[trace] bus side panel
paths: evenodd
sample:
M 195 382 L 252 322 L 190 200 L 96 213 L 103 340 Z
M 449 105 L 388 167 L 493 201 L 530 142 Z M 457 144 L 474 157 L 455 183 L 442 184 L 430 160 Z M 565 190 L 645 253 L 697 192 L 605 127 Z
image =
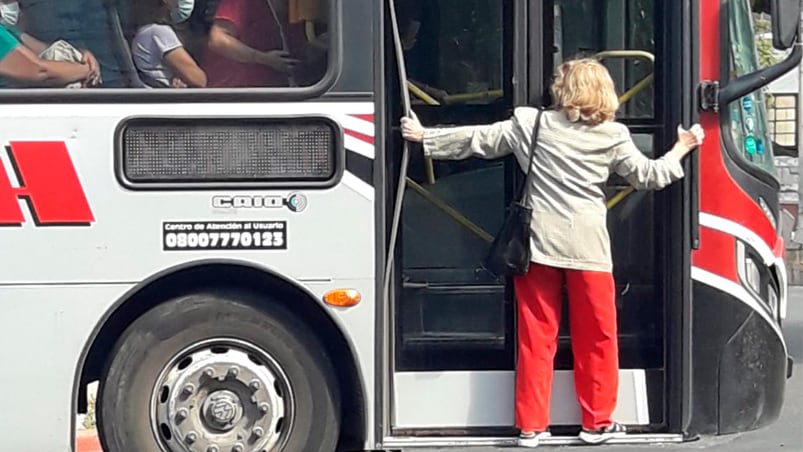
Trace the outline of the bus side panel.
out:
M 0 147 L 0 163 L 11 184 L 0 181 L 0 224 L 7 225 L 0 236 L 0 250 L 16 259 L 0 266 L 0 283 L 11 284 L 125 282 L 139 282 L 153 274 L 188 261 L 205 258 L 254 260 L 294 280 L 349 279 L 375 278 L 374 233 L 374 191 L 369 165 L 351 167 L 351 154 L 373 162 L 373 103 L 311 103 L 227 104 L 81 105 L 27 105 L 9 106 L 16 114 L 0 123 Z M 123 171 L 115 153 L 120 152 L 115 131 L 133 118 L 199 118 L 207 118 L 207 126 L 217 120 L 228 121 L 226 133 L 237 136 L 236 118 L 273 118 L 277 120 L 320 116 L 331 118 L 341 130 L 339 140 L 345 148 L 337 164 L 346 167 L 328 188 L 289 184 L 268 189 L 244 186 L 228 189 L 209 189 L 178 190 L 172 187 L 156 191 L 126 188 L 114 172 Z M 285 222 L 287 240 L 275 248 L 243 247 L 181 246 L 166 250 L 167 229 L 177 222 L 202 227 L 207 221 L 240 224 Z M 170 163 L 145 163 L 143 167 L 186 165 L 187 157 L 174 161 L 176 153 L 170 146 L 182 146 L 180 141 L 137 155 Z M 48 205 L 68 203 L 89 207 L 90 218 L 66 218 L 64 212 L 47 216 L 56 224 L 41 224 Z M 216 197 L 275 198 L 284 202 L 258 206 L 215 205 Z M 34 163 L 14 162 L 12 157 L 20 155 L 17 146 L 33 147 L 40 164 L 47 162 L 48 177 L 39 177 Z M 286 204 L 293 193 L 306 198 L 303 209 L 293 210 Z M 74 187 L 69 197 L 51 195 Z M 51 154 L 59 155 L 58 165 L 47 159 Z M 240 154 L 232 152 L 233 160 Z
M 6 341 L 0 352 L 0 359 L 4 364 L 4 371 L 0 373 L 0 404 L 4 408 L 0 413 L 0 436 L 3 450 L 50 452 L 62 452 L 72 449 L 71 439 L 74 420 L 74 384 L 77 365 L 86 343 L 97 323 L 112 301 L 124 295 L 131 285 L 106 285 L 2 286 L 0 290 L 3 313 L 0 317 L 0 327 Z
M 319 302 L 327 290 L 340 287 L 359 289 L 363 302 L 351 309 L 326 308 L 340 326 L 356 354 L 366 396 L 374 394 L 375 331 L 372 327 L 375 321 L 375 217 L 372 166 L 374 154 L 373 102 L 307 102 L 274 104 L 198 104 L 20 105 L 8 107 L 16 112 L 0 125 L 0 172 L 7 176 L 7 183 L 0 179 L 0 219 L 16 222 L 1 229 L 0 247 L 8 258 L 0 268 L 0 296 L 4 310 L 0 325 L 18 347 L 4 349 L 1 356 L 18 371 L 3 374 L 5 411 L 0 431 L 23 447 L 5 447 L 10 450 L 65 451 L 72 414 L 73 386 L 81 355 L 102 319 L 130 287 L 167 270 L 201 260 L 242 261 L 304 285 Z M 342 131 L 342 173 L 328 188 L 285 187 L 253 189 L 135 190 L 125 187 L 115 173 L 117 145 L 115 130 L 133 116 L 162 118 L 321 117 L 332 119 Z M 165 249 L 165 223 L 266 223 L 286 221 L 287 249 Z M 49 197 L 63 189 L 65 180 L 74 189 L 68 192 L 86 201 L 92 215 L 66 224 L 41 222 Z M 303 209 L 291 209 L 287 205 L 234 208 L 215 206 L 214 197 L 281 198 L 286 201 L 295 192 L 307 199 Z M 39 178 L 32 166 L 15 161 L 15 142 L 43 146 L 45 167 L 60 177 Z M 367 426 L 373 425 L 373 403 L 365 406 Z M 35 179 L 48 184 L 42 191 L 34 187 Z M 51 151 L 59 156 L 57 166 L 47 157 Z M 65 220 L 58 208 L 50 219 Z

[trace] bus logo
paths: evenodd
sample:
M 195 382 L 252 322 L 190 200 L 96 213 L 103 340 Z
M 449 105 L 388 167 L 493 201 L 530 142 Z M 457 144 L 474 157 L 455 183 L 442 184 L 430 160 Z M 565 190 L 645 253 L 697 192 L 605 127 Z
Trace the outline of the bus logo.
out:
M 266 195 L 260 195 L 256 196 L 246 195 L 222 195 L 212 197 L 212 207 L 218 209 L 268 209 L 285 207 L 294 212 L 300 212 L 306 209 L 308 202 L 307 197 L 301 193 L 292 193 L 288 196 Z
M 10 142 L 6 149 L 11 168 L 5 168 L 5 164 L 0 160 L 0 226 L 21 226 L 26 220 L 19 201 L 25 199 L 36 226 L 88 226 L 94 222 L 94 216 L 66 146 L 65 142 Z M 12 186 L 9 174 L 9 169 L 15 174 L 19 187 Z

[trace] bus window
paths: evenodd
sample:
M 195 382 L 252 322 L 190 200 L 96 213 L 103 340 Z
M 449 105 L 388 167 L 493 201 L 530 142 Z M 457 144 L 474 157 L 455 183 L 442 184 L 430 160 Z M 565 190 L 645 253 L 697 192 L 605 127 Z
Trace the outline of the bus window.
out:
M 502 19 L 502 8 L 497 2 L 484 0 L 440 0 L 436 1 L 402 0 L 397 5 L 408 73 L 414 104 L 423 105 L 488 104 L 502 97 L 503 84 Z
M 774 175 L 774 164 L 772 144 L 767 127 L 765 98 L 762 90 L 757 90 L 728 105 L 730 120 L 730 132 L 737 148 L 742 150 L 741 157 L 746 161 Z M 750 7 L 746 0 L 737 0 L 730 3 L 731 12 L 729 16 L 730 38 L 730 80 L 759 70 L 755 44 Z
M 217 88 L 288 88 L 313 86 L 322 79 L 328 68 L 331 35 L 328 31 L 331 0 L 135 0 L 18 0 L 19 14 L 14 17 L 5 17 L 1 26 L 12 33 L 20 45 L 27 47 L 42 58 L 63 61 L 82 62 L 81 52 L 87 50 L 96 58 L 101 70 L 101 88 L 172 88 L 200 87 Z M 17 88 L 30 86 L 6 77 L 0 77 L 0 87 Z M 79 79 L 68 87 L 86 88 L 95 85 Z
M 554 7 L 556 52 L 554 60 L 555 68 L 564 60 L 580 57 L 594 56 L 604 51 L 613 50 L 643 51 L 653 54 L 655 50 L 655 19 L 654 2 L 650 0 L 605 1 L 593 0 L 557 0 Z M 631 57 L 603 60 L 615 81 L 618 93 L 627 95 L 629 100 L 623 103 L 618 113 L 620 119 L 630 118 L 646 119 L 653 118 L 655 113 L 654 98 L 654 81 L 644 80 L 653 74 L 654 66 L 648 59 Z

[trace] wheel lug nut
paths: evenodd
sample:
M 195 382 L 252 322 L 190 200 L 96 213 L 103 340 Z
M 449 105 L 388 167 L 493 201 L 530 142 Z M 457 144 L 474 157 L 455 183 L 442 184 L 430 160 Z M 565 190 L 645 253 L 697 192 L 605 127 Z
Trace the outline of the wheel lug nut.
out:
M 258 405 L 259 409 L 262 414 L 267 414 L 269 410 L 269 405 L 267 402 L 263 402 Z
M 264 429 L 261 427 L 256 427 L 253 429 L 253 433 L 256 438 L 259 438 L 263 436 L 264 434 Z
M 242 445 L 238 443 L 239 444 L 235 444 L 232 449 L 232 452 L 243 452 L 243 447 Z
M 257 380 L 252 380 L 249 385 L 250 388 L 254 391 L 255 391 L 259 390 L 261 386 L 259 381 Z
M 212 378 L 214 375 L 214 369 L 210 367 L 208 367 L 204 369 L 203 374 L 207 377 Z
M 236 366 L 232 366 L 228 371 L 228 376 L 235 378 L 239 375 L 240 371 L 238 367 Z
M 219 450 L 218 446 L 214 445 L 211 445 L 207 448 L 206 452 L 219 452 Z
M 182 391 L 182 394 L 186 396 L 192 395 L 195 391 L 195 386 L 191 384 L 189 384 L 185 386 Z
M 197 439 L 197 435 L 193 430 L 186 435 L 185 439 L 188 444 L 190 444 L 194 443 Z
M 184 408 L 182 408 L 176 412 L 175 419 L 179 422 L 185 419 L 188 415 L 188 410 Z

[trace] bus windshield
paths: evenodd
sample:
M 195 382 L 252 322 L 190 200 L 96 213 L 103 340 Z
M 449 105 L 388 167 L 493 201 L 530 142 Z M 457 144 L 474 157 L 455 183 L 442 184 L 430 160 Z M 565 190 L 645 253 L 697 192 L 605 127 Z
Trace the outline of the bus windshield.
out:
M 773 174 L 774 166 L 772 144 L 767 128 L 765 98 L 763 91 L 759 89 L 733 102 L 728 106 L 730 115 L 730 132 L 740 154 L 745 161 Z M 751 10 L 748 0 L 733 0 L 730 4 L 729 24 L 730 44 L 730 62 L 729 71 L 731 80 L 754 72 L 760 69 L 758 62 Z

